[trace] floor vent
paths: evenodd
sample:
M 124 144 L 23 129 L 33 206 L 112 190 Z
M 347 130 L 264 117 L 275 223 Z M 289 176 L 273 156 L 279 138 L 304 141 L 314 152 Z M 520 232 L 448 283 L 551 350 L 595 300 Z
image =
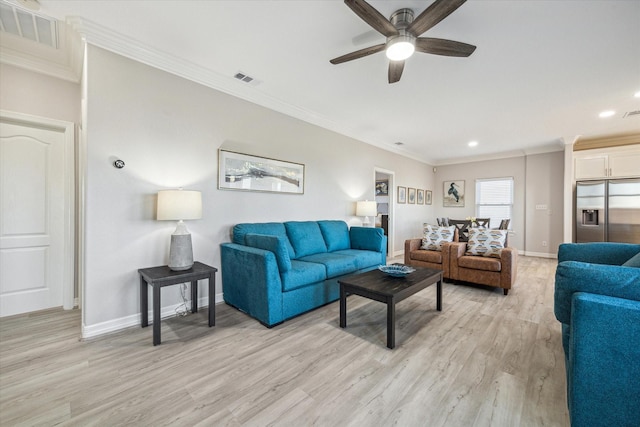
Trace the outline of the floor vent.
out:
M 5 1 L 0 1 L 0 32 L 9 33 L 22 38 L 57 49 L 58 47 L 58 32 L 57 23 L 54 19 L 35 14 L 28 10 L 16 6 Z
M 631 111 L 624 114 L 623 118 L 625 118 L 633 116 L 639 116 L 640 114 L 640 110 L 634 110 L 636 111 Z

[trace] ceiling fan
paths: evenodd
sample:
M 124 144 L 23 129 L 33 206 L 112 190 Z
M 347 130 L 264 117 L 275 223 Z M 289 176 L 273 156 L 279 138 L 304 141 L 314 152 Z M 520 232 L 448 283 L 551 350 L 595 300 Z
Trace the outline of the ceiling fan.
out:
M 345 4 L 353 10 L 357 15 L 378 32 L 387 37 L 386 42 L 355 51 L 330 60 L 331 64 L 338 64 L 357 59 L 386 50 L 386 54 L 389 59 L 388 79 L 390 84 L 398 82 L 402 75 L 406 59 L 412 55 L 414 51 L 453 57 L 469 57 L 477 47 L 465 43 L 444 39 L 424 37 L 419 37 L 461 6 L 467 0 L 436 0 L 426 9 L 414 19 L 414 14 L 412 10 L 406 8 L 398 10 L 392 14 L 389 20 L 364 0 L 344 0 Z

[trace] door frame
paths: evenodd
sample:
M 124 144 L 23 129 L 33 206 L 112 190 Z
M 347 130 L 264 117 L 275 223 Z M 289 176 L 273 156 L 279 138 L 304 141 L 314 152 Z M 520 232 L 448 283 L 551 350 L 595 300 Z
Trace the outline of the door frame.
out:
M 373 175 L 374 189 L 375 187 L 376 177 L 376 173 L 380 173 L 385 174 L 389 176 L 389 212 L 390 220 L 388 226 L 388 234 L 389 250 L 387 256 L 390 257 L 395 257 L 394 239 L 395 233 L 395 193 L 393 190 L 395 187 L 395 172 L 390 170 L 375 166 L 374 167 Z
M 64 137 L 64 225 L 63 252 L 63 309 L 69 310 L 74 308 L 75 274 L 75 155 L 74 145 L 75 139 L 75 126 L 73 122 L 69 122 L 16 112 L 4 110 L 0 110 L 0 119 L 4 122 L 29 127 L 50 130 L 62 133 Z

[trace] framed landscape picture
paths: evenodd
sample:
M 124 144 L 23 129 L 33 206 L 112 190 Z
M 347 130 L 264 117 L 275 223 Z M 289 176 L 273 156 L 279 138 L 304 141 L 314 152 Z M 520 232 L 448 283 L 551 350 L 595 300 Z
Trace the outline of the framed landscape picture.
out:
M 262 157 L 244 154 L 219 149 L 219 165 L 218 188 L 223 189 L 247 191 L 256 191 L 284 193 L 304 194 L 305 164 L 288 162 Z
M 420 189 L 418 189 L 417 192 L 417 204 L 421 205 L 424 204 L 424 190 Z
M 407 196 L 408 198 L 408 203 L 411 204 L 415 204 L 416 202 L 416 189 L 414 188 L 408 188 Z
M 425 204 L 427 205 L 431 205 L 432 203 L 432 191 L 430 190 L 426 190 L 425 193 Z
M 443 204 L 444 207 L 465 207 L 465 180 L 457 180 L 455 181 L 444 181 Z
M 397 189 L 398 189 L 397 200 L 398 198 L 397 202 L 400 204 L 405 204 L 406 202 L 406 187 L 398 186 Z

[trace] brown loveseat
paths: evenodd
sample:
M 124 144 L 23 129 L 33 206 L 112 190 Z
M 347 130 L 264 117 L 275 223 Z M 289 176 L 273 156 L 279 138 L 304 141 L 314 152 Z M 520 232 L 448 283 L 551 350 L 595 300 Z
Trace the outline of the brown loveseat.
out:
M 451 247 L 452 243 L 443 243 L 441 251 L 429 250 L 421 249 L 422 243 L 422 238 L 413 238 L 405 241 L 404 260 L 404 265 L 437 269 L 443 271 L 443 278 L 447 279 L 451 278 L 450 271 L 450 261 Z M 454 232 L 453 242 L 458 242 L 459 235 L 457 228 Z
M 500 258 L 479 256 L 475 255 L 465 255 L 467 248 L 467 243 L 463 242 L 450 244 L 450 278 L 457 281 L 462 281 L 502 288 L 505 296 L 516 280 L 517 256 L 517 250 L 508 246 L 501 250 Z

